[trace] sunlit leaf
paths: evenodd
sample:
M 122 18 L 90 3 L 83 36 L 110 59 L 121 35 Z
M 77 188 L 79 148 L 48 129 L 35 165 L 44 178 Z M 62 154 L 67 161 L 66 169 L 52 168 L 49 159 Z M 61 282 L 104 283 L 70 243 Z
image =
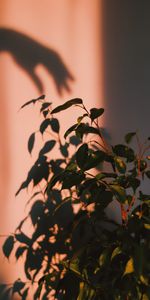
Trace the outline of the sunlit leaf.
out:
M 115 160 L 114 158 L 116 166 L 119 172 L 123 174 L 126 172 L 126 165 L 123 160 L 118 157 L 115 157 Z
M 127 263 L 125 267 L 125 270 L 123 276 L 125 276 L 126 275 L 134 272 L 134 267 L 133 258 L 130 258 Z
M 121 253 L 122 253 L 122 251 L 120 247 L 116 247 L 113 251 L 111 256 L 111 260 L 115 257 Z

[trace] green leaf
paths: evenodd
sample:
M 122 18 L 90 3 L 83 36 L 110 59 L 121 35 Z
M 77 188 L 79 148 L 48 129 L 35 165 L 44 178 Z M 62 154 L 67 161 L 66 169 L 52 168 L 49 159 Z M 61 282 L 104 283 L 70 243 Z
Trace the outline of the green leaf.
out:
M 130 162 L 134 161 L 135 157 L 135 155 L 133 149 L 121 144 L 119 144 L 115 145 L 113 148 L 112 146 L 113 151 L 115 154 L 115 155 L 126 158 L 128 162 Z
M 54 109 L 52 110 L 51 114 L 54 114 L 59 112 L 65 110 L 73 105 L 81 104 L 83 103 L 82 99 L 78 98 L 73 98 L 75 99 L 72 99 L 59 106 L 58 106 Z
M 87 170 L 98 167 L 99 164 L 104 162 L 105 158 L 105 152 L 101 150 L 96 150 L 98 151 L 93 151 L 89 156 L 85 165 L 84 166 L 84 170 Z
M 35 133 L 32 133 L 29 138 L 28 143 L 28 150 L 31 155 L 31 153 L 34 145 L 35 139 Z
M 83 119 L 87 116 L 89 115 L 86 113 L 82 115 L 83 116 L 78 117 L 77 121 L 78 125 L 80 124 Z
M 88 146 L 85 142 L 83 145 L 81 145 L 76 153 L 76 160 L 78 165 L 81 169 L 84 168 L 85 165 L 88 160 Z
M 125 135 L 125 140 L 128 145 L 132 140 L 132 139 L 136 134 L 136 132 L 131 132 Z
M 96 119 L 101 116 L 104 112 L 104 109 L 103 108 L 97 109 L 98 108 L 94 108 L 90 109 L 90 117 L 93 122 L 95 118 Z
M 126 193 L 124 188 L 118 185 L 109 184 L 109 186 L 112 191 L 116 196 L 119 201 L 119 202 L 124 203 L 126 199 Z
M 123 174 L 126 172 L 126 165 L 123 160 L 118 157 L 116 157 L 114 158 L 115 164 L 119 172 Z
M 89 124 L 81 123 L 80 122 L 79 126 L 76 127 L 75 130 L 77 137 L 79 137 L 81 140 L 84 134 L 86 135 L 92 133 L 90 134 L 95 134 L 100 136 L 100 132 L 99 129 L 88 125 Z
M 8 259 L 13 249 L 15 241 L 14 239 L 14 235 L 13 237 L 12 235 L 8 237 L 5 241 L 2 248 L 3 250 L 4 255 L 5 255 Z
M 21 109 L 28 105 L 32 103 L 33 104 L 35 104 L 37 101 L 45 99 L 45 95 L 43 95 L 35 99 L 33 99 L 29 101 L 22 105 L 20 109 Z

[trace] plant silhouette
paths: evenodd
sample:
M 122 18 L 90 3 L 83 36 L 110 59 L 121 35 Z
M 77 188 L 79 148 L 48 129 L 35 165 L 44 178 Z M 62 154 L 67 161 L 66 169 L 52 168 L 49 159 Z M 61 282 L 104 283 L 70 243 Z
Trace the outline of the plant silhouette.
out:
M 88 111 L 81 98 L 72 99 L 52 109 L 51 102 L 46 101 L 44 95 L 23 104 L 21 108 L 34 104 L 40 105 L 40 111 L 43 115 L 43 121 L 37 130 L 30 135 L 28 142 L 28 150 L 30 154 L 34 151 L 34 146 L 37 138 L 41 137 L 43 141 L 38 157 L 16 193 L 17 196 L 23 189 L 32 188 L 31 196 L 28 202 L 28 214 L 20 223 L 14 232 L 9 235 L 3 245 L 3 253 L 8 259 L 13 251 L 17 261 L 23 256 L 25 274 L 27 278 L 26 283 L 19 278 L 11 285 L 0 285 L 1 295 L 20 296 L 21 300 L 29 299 L 32 284 L 35 288 L 32 300 L 50 300 L 52 291 L 56 300 L 98 300 L 102 299 L 123 300 L 150 300 L 150 266 L 147 262 L 149 261 L 150 245 L 149 237 L 150 223 L 149 217 L 150 207 L 150 195 L 143 193 L 143 180 L 150 180 L 150 166 L 149 161 L 150 137 L 141 144 L 137 132 L 130 132 L 125 135 L 123 144 L 109 145 L 104 138 L 98 121 L 104 112 L 104 108 L 92 108 Z M 81 112 L 76 123 L 67 129 L 63 139 L 60 133 L 60 127 L 59 120 L 54 116 L 72 106 L 78 108 Z M 107 214 L 107 207 L 115 200 L 120 208 L 120 222 L 114 221 Z M 60 151 L 59 158 L 54 159 L 52 152 L 56 149 Z M 31 231 L 27 233 L 24 226 L 29 221 L 31 225 Z M 74 207 L 78 203 L 78 211 L 74 214 Z
M 57 52 L 45 46 L 28 36 L 22 33 L 10 29 L 4 28 L 0 28 L 0 51 L 7 51 L 11 54 L 15 61 L 30 77 L 40 92 L 44 91 L 43 83 L 36 73 L 35 68 L 40 64 L 44 66 L 48 71 L 53 78 L 57 91 L 61 95 L 64 89 L 70 92 L 70 86 L 69 81 L 73 81 L 73 77 L 60 56 Z

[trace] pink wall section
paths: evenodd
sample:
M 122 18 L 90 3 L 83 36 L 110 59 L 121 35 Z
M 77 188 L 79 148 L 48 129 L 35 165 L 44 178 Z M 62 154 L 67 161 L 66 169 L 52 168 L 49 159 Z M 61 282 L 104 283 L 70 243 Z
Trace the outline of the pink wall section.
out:
M 37 66 L 36 71 L 43 83 L 44 87 L 44 92 L 50 100 L 54 101 L 54 106 L 65 100 L 75 97 L 80 97 L 84 99 L 88 106 L 95 105 L 103 105 L 102 57 L 101 38 L 101 1 L 97 0 L 64 0 L 60 1 L 50 0 L 21 0 L 0 0 L 0 27 L 12 29 L 25 34 L 46 46 L 58 52 L 69 70 L 74 77 L 74 81 L 67 81 L 70 85 L 71 91 L 70 95 L 64 88 L 63 96 L 58 95 L 53 79 L 42 65 Z M 39 91 L 28 75 L 28 74 L 15 63 L 10 53 L 0 52 L 0 81 L 1 85 L 0 114 L 0 206 L 0 234 L 4 235 L 13 231 L 21 218 L 25 214 L 24 207 L 25 203 L 28 198 L 27 194 L 22 192 L 16 199 L 14 195 L 18 187 L 25 177 L 34 159 L 29 156 L 27 152 L 27 141 L 30 134 L 38 128 L 39 124 L 39 114 L 37 109 L 27 108 L 18 113 L 18 110 L 23 103 L 40 95 Z M 18 267 L 16 268 L 14 259 L 9 265 L 0 250 L 1 262 L 0 277 L 7 275 L 7 281 L 10 282 L 14 277 L 18 278 Z M 71 125 L 76 116 L 71 112 L 64 121 L 63 127 Z

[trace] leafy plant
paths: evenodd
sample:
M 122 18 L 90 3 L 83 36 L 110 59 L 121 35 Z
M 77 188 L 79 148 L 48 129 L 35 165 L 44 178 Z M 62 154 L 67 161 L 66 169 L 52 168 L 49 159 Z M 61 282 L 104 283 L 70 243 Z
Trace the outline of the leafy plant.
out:
M 51 107 L 51 103 L 46 101 L 43 95 L 24 104 L 22 108 L 32 103 L 38 103 L 44 119 L 39 128 L 44 144 L 35 163 L 29 171 L 27 177 L 18 190 L 16 196 L 23 189 L 33 186 L 33 192 L 28 202 L 29 212 L 26 218 L 20 223 L 15 232 L 7 238 L 3 246 L 4 255 L 9 258 L 12 251 L 15 251 L 15 256 L 18 261 L 24 255 L 24 269 L 28 282 L 23 282 L 19 279 L 9 288 L 5 285 L 1 286 L 4 295 L 18 293 L 22 300 L 27 300 L 31 285 L 35 285 L 35 291 L 33 299 L 52 299 L 51 293 L 55 293 L 55 299 L 90 300 L 108 299 L 117 300 L 128 300 L 132 299 L 143 300 L 150 299 L 150 242 L 149 238 L 150 222 L 149 214 L 150 210 L 150 195 L 144 193 L 142 183 L 150 179 L 149 157 L 149 137 L 142 145 L 136 132 L 130 132 L 125 136 L 124 144 L 108 145 L 103 136 L 99 124 L 99 119 L 104 113 L 104 108 L 93 108 L 88 111 L 80 98 L 73 99 L 53 109 Z M 77 120 L 64 134 L 65 141 L 60 135 L 60 125 L 55 115 L 71 107 L 72 105 L 81 112 Z M 108 217 L 107 208 L 114 200 L 120 208 L 121 222 L 114 221 L 113 218 Z M 28 142 L 28 152 L 32 153 L 38 132 L 36 131 L 30 135 Z M 24 230 L 24 224 L 30 220 L 32 224 L 32 231 L 29 236 Z M 54 159 L 53 153 L 55 149 L 60 151 L 60 156 Z M 133 141 L 134 147 L 130 145 Z

